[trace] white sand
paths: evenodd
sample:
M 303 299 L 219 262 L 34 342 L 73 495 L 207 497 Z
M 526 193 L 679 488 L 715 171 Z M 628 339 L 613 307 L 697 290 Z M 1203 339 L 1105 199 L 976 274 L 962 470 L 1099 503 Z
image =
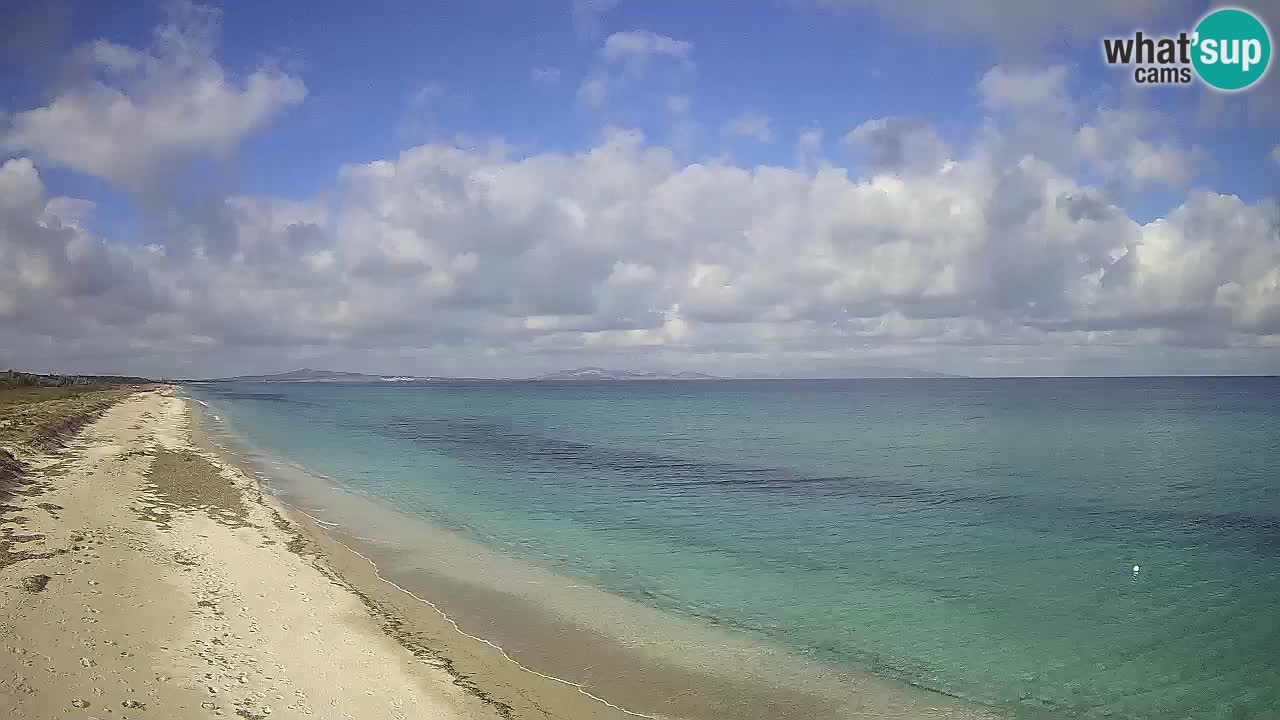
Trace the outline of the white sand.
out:
M 296 537 L 248 477 L 192 446 L 187 405 L 170 390 L 137 394 L 109 410 L 58 456 L 29 458 L 38 492 L 18 499 L 9 521 L 15 532 L 45 536 L 16 546 L 21 552 L 59 554 L 17 562 L 0 569 L 0 705 L 10 718 L 186 718 L 191 717 L 456 718 L 493 717 L 492 709 L 456 685 L 449 673 L 418 658 L 386 634 L 355 593 L 330 579 L 320 567 L 285 547 Z M 174 482 L 195 484 L 190 497 L 148 484 L 148 474 L 157 456 L 186 465 Z M 201 500 L 201 475 L 217 475 L 240 491 L 230 498 Z M 41 576 L 49 576 L 44 589 L 37 592 Z

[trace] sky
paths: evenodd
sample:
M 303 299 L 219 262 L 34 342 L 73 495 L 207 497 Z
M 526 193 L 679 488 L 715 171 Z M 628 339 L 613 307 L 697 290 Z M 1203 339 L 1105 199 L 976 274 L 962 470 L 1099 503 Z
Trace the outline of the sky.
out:
M 1280 373 L 1280 71 L 1245 91 L 1225 95 L 1201 84 L 1148 87 L 1102 59 L 1101 38 L 1189 30 L 1213 6 L 1200 0 L 1077 0 L 1071 3 L 1004 0 L 768 0 L 730 4 L 624 0 L 509 2 L 113 2 L 17 0 L 0 7 L 0 366 L 39 371 L 197 377 L 288 371 L 302 366 L 401 375 L 523 376 L 586 364 L 633 370 L 695 370 L 725 376 L 843 376 L 886 367 L 984 376 Z M 1280 1 L 1237 2 L 1278 32 Z

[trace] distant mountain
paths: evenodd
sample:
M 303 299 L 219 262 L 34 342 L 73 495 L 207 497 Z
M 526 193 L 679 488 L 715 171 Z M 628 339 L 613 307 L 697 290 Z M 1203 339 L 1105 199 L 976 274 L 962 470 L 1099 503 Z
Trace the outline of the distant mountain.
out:
M 319 370 L 305 368 L 288 372 L 264 375 L 250 375 L 202 380 L 195 382 L 261 382 L 298 383 L 339 382 L 404 382 L 427 381 L 437 379 L 428 377 L 370 375 L 361 373 Z
M 573 381 L 596 382 L 647 380 L 716 380 L 715 376 L 689 371 L 665 372 L 638 372 L 614 370 L 591 366 L 553 372 L 530 378 L 535 381 Z
M 950 378 L 963 378 L 968 376 L 898 367 L 872 366 L 856 366 L 852 367 L 783 374 L 756 374 L 742 377 L 753 379 L 907 379 Z

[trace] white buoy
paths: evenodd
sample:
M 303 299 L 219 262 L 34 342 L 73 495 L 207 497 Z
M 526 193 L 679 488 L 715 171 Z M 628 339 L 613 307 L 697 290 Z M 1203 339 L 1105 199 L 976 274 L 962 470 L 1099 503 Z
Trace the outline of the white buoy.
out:
M 1132 571 L 1134 574 L 1138 574 L 1140 570 L 1140 566 L 1138 565 L 1134 565 Z

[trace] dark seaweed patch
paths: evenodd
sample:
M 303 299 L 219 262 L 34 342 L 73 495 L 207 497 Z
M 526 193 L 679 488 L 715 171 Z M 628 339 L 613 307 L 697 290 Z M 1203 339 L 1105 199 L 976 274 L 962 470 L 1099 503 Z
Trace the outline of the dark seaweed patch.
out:
M 461 457 L 483 460 L 520 468 L 519 478 L 551 473 L 560 476 L 609 474 L 636 485 L 669 489 L 703 487 L 727 492 L 747 490 L 789 492 L 799 491 L 830 497 L 858 498 L 870 502 L 908 503 L 929 506 L 948 505 L 1009 506 L 1017 502 L 1015 496 L 925 486 L 903 481 L 856 474 L 807 475 L 782 467 L 757 467 L 727 463 L 698 461 L 672 455 L 585 443 L 517 430 L 509 425 L 474 419 L 400 417 L 383 424 L 378 431 L 396 438 L 426 444 Z
M 23 586 L 26 591 L 33 594 L 43 593 L 52 577 L 42 574 L 25 577 L 23 581 Z

